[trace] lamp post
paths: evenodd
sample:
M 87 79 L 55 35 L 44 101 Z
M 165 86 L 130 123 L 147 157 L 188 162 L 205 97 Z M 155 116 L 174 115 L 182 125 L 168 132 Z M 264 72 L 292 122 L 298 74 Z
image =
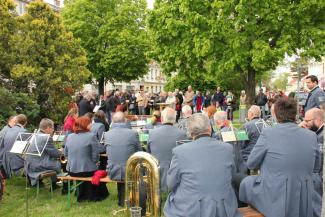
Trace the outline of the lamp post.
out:
M 300 86 L 301 68 L 301 64 L 300 57 L 299 57 L 295 60 L 298 62 L 297 73 L 298 78 L 297 79 L 297 100 L 298 98 L 297 103 L 297 119 L 298 121 L 300 117 L 299 114 L 300 114 L 299 111 L 299 100 Z

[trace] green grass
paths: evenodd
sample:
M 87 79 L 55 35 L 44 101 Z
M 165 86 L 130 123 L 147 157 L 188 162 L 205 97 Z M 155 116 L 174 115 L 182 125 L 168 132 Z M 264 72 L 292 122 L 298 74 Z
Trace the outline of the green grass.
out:
M 116 184 L 110 182 L 107 186 L 111 195 L 106 200 L 99 202 L 90 202 L 76 203 L 76 196 L 71 196 L 71 205 L 70 210 L 67 206 L 67 196 L 61 196 L 61 189 L 54 190 L 53 198 L 50 198 L 49 185 L 47 185 L 40 189 L 39 199 L 36 198 L 36 189 L 31 187 L 28 191 L 28 212 L 30 217 L 63 217 L 61 216 L 68 217 L 73 216 L 84 217 L 113 216 L 113 211 L 121 209 L 117 205 L 117 195 Z M 0 216 L 7 217 L 27 216 L 26 213 L 26 196 L 25 179 L 21 177 L 14 177 L 13 179 L 7 180 L 6 187 L 6 191 L 3 200 L 0 204 Z M 125 215 L 121 213 L 115 216 L 121 217 Z

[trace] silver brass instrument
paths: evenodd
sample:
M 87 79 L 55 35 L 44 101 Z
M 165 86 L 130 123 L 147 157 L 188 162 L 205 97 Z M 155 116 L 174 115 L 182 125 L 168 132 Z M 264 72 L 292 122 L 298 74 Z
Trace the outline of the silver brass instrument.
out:
M 125 209 L 118 211 L 114 212 L 115 216 L 119 211 L 124 211 L 126 215 L 124 216 L 130 217 L 130 207 L 140 207 L 140 183 L 143 182 L 145 186 L 146 192 L 146 210 L 145 217 L 160 217 L 160 177 L 159 173 L 160 167 L 157 159 L 150 154 L 145 152 L 136 152 L 129 158 L 126 164 L 125 179 Z

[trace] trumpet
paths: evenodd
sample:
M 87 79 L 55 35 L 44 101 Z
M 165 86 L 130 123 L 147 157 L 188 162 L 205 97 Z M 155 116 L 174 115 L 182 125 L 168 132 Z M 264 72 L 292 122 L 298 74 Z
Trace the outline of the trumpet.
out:
M 64 155 L 61 155 L 59 159 L 61 163 L 62 164 L 66 164 L 67 162 L 67 160 Z

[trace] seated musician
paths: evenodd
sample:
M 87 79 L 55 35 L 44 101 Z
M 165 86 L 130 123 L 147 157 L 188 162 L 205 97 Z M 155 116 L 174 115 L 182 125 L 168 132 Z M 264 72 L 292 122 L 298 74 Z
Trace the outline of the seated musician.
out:
M 262 120 L 260 119 L 261 113 L 261 111 L 259 106 L 254 105 L 249 108 L 247 115 L 248 122 L 244 124 L 243 128 L 244 128 L 248 136 L 249 140 L 243 142 L 242 145 L 242 156 L 245 162 L 246 162 L 250 153 L 257 141 L 260 135 L 260 133 L 262 130 L 262 128 L 256 125 L 257 121 Z
M 172 156 L 172 149 L 176 147 L 176 142 L 180 140 L 185 140 L 187 137 L 185 132 L 173 126 L 176 121 L 176 111 L 173 109 L 168 107 L 163 110 L 162 115 L 162 122 L 163 126 L 154 129 L 149 131 L 148 152 L 150 153 L 158 159 L 160 166 L 160 185 L 161 191 L 166 192 L 167 190 L 166 178 Z
M 153 113 L 153 114 L 150 120 L 151 120 L 151 123 L 148 123 L 145 127 L 145 129 L 154 129 L 154 128 L 162 126 L 161 121 L 161 114 L 159 110 L 155 110 Z
M 4 154 L 2 154 L 4 149 L 3 140 L 4 142 L 4 137 L 8 129 L 9 129 L 16 125 L 16 116 L 10 116 L 8 120 L 7 125 L 6 125 L 1 129 L 0 134 L 0 173 L 2 170 L 2 160 L 1 156 Z
M 16 154 L 10 153 L 11 148 L 12 149 L 13 145 L 15 142 L 19 133 L 27 132 L 28 131 L 24 128 L 27 124 L 27 118 L 24 114 L 20 114 L 16 116 L 16 124 L 12 128 L 8 129 L 3 139 L 3 149 L 1 154 L 0 152 L 0 157 L 2 160 L 2 165 L 8 179 L 11 175 L 11 172 L 18 173 L 24 166 L 24 159 L 20 156 Z
M 165 217 L 172 217 L 179 216 L 194 217 L 203 216 L 216 217 L 223 216 L 234 217 L 241 216 L 238 211 L 237 206 L 237 202 L 235 193 L 231 184 L 234 167 L 232 146 L 228 144 L 214 139 L 210 137 L 211 131 L 209 120 L 205 115 L 197 113 L 192 116 L 188 119 L 188 130 L 194 141 L 178 146 L 173 149 L 173 154 L 171 164 L 167 176 L 167 183 L 170 193 L 165 204 L 164 211 Z
M 313 108 L 308 110 L 305 114 L 305 116 L 304 121 L 300 124 L 304 127 L 316 133 L 318 146 L 316 154 L 316 158 L 315 162 L 313 178 L 314 180 L 314 186 L 316 191 L 321 195 L 323 194 L 323 190 L 322 186 L 323 180 L 322 181 L 323 175 L 323 155 L 324 127 L 324 114 L 322 110 L 317 108 Z
M 49 138 L 45 136 L 35 136 L 36 139 L 31 141 L 31 144 L 26 152 L 35 154 L 37 155 L 27 155 L 25 169 L 30 181 L 32 186 L 35 186 L 40 174 L 45 171 L 49 170 L 53 170 L 60 174 L 61 170 L 61 165 L 58 160 L 62 154 L 62 152 L 58 150 L 55 146 L 53 142 L 52 135 L 54 131 L 54 122 L 49 119 L 45 118 L 40 121 L 39 127 L 39 132 L 36 134 L 49 134 Z M 57 188 L 56 182 L 58 178 L 54 177 L 52 179 L 52 186 L 54 189 Z M 36 144 L 39 151 L 44 150 L 41 156 L 37 156 L 38 152 L 36 148 Z M 45 150 L 44 148 L 45 145 Z
M 76 119 L 74 127 L 74 133 L 68 135 L 64 151 L 66 159 L 68 160 L 66 168 L 70 176 L 77 177 L 92 177 L 97 169 L 97 163 L 99 159 L 99 152 L 100 154 L 99 146 L 99 142 L 94 134 L 90 132 L 91 126 L 91 121 L 87 116 L 83 116 Z M 105 184 L 101 182 L 99 186 L 93 185 L 89 182 L 83 182 L 79 187 L 77 202 L 88 201 L 100 201 L 105 199 L 109 194 Z
M 247 176 L 247 168 L 244 162 L 242 157 L 241 152 L 240 142 L 227 142 L 233 146 L 233 153 L 235 168 L 232 182 L 237 198 L 238 199 L 239 195 L 239 190 L 240 182 L 241 182 L 243 178 Z M 230 131 L 232 130 L 229 126 L 229 121 L 227 118 L 227 112 L 223 111 L 217 111 L 214 115 L 215 124 L 217 129 L 219 131 L 212 135 L 212 137 L 222 141 L 222 138 L 221 133 Z M 238 200 L 238 202 L 239 207 L 242 207 L 247 205 Z
M 132 130 L 127 126 L 125 117 L 124 113 L 120 112 L 116 112 L 113 116 L 112 121 L 113 123 L 110 131 L 106 132 L 104 135 L 104 140 L 107 147 L 106 152 L 108 156 L 107 167 L 108 176 L 113 180 L 124 181 L 125 175 L 125 170 L 126 162 L 131 155 L 136 152 L 141 150 L 138 133 Z M 118 197 L 118 206 L 124 206 L 125 190 L 125 183 L 117 183 Z
M 241 182 L 240 189 L 240 200 L 252 205 L 265 216 L 270 217 L 312 217 L 314 208 L 319 206 L 313 202 L 313 182 L 312 177 L 315 159 L 315 151 L 317 147 L 317 139 L 315 133 L 297 126 L 295 122 L 297 112 L 295 100 L 290 99 L 278 99 L 275 104 L 274 109 L 275 114 L 278 124 L 271 128 L 264 128 L 256 144 L 250 154 L 247 163 L 249 169 L 260 169 L 260 175 L 256 176 L 248 176 Z M 314 210 L 314 212 L 319 214 L 320 210 Z
M 183 114 L 181 118 L 179 119 L 178 124 L 178 128 L 184 130 L 186 133 L 187 131 L 187 122 L 188 118 L 192 115 L 192 110 L 191 106 L 187 105 L 184 105 L 182 108 L 182 114 Z M 189 134 L 188 137 L 190 137 Z

